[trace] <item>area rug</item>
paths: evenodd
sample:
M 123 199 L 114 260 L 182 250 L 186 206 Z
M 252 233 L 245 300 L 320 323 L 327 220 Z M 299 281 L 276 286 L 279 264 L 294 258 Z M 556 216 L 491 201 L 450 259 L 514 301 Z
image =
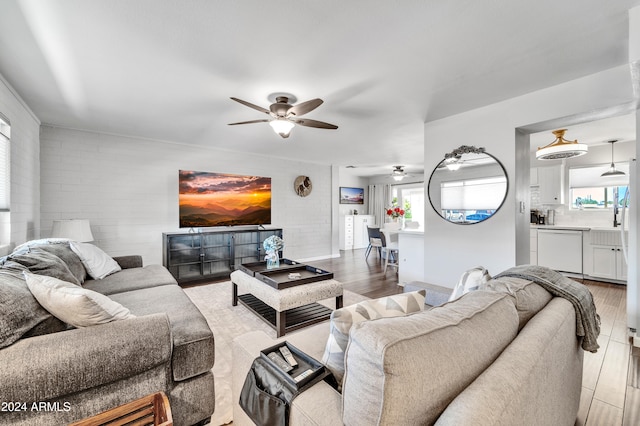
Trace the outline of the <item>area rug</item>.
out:
M 184 290 L 189 297 L 205 316 L 214 335 L 215 343 L 215 362 L 213 370 L 215 386 L 216 407 L 211 421 L 211 425 L 222 425 L 232 422 L 232 409 L 233 405 L 231 388 L 232 342 L 234 338 L 250 331 L 261 330 L 271 337 L 276 339 L 276 332 L 245 307 L 240 305 L 234 307 L 231 303 L 231 281 L 186 288 Z M 369 298 L 346 290 L 344 290 L 344 305 L 347 306 Z M 319 302 L 334 309 L 335 306 L 335 298 Z

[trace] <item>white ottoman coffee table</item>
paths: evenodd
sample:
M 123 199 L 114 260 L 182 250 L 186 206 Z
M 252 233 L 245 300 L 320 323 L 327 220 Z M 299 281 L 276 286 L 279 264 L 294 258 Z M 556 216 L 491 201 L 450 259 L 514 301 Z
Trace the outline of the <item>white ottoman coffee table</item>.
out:
M 275 330 L 279 338 L 285 333 L 323 321 L 330 317 L 332 310 L 316 302 L 320 300 L 336 297 L 336 310 L 343 306 L 343 286 L 338 280 L 331 279 L 293 286 L 279 290 L 239 270 L 231 272 L 232 290 L 232 305 L 236 307 L 239 302 L 256 314 Z M 238 295 L 239 291 L 244 294 Z

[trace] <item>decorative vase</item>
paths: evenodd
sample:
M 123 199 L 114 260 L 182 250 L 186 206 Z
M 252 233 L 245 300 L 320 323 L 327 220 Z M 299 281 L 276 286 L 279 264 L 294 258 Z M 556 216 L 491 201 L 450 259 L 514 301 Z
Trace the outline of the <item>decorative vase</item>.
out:
M 267 269 L 274 269 L 279 267 L 280 263 L 279 258 L 276 252 L 268 252 L 267 256 L 265 257 L 266 261 L 266 265 Z

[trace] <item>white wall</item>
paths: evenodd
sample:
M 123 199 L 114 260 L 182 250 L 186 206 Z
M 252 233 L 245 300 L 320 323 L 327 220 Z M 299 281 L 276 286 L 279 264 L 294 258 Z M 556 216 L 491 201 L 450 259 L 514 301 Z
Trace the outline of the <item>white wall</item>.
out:
M 478 265 L 484 265 L 493 275 L 516 264 L 516 242 L 529 220 L 529 207 L 528 192 L 518 187 L 523 185 L 522 173 L 528 175 L 528 158 L 520 161 L 520 170 L 516 166 L 516 157 L 520 158 L 516 144 L 516 129 L 562 117 L 572 117 L 568 124 L 575 124 L 578 115 L 629 103 L 633 98 L 629 67 L 625 65 L 569 82 L 461 114 L 425 124 L 425 173 L 426 179 L 446 153 L 464 144 L 484 147 L 504 164 L 509 180 L 509 191 L 504 206 L 489 220 L 470 226 L 447 223 L 430 208 L 426 208 L 425 249 L 425 281 L 452 287 L 465 270 Z M 520 213 L 519 202 L 524 202 L 524 211 Z
M 50 235 L 53 219 L 84 218 L 90 219 L 96 244 L 112 255 L 141 254 L 145 263 L 162 263 L 162 232 L 178 231 L 178 169 L 265 176 L 272 177 L 272 226 L 284 228 L 285 256 L 294 259 L 304 259 L 330 256 L 332 252 L 332 178 L 330 166 L 299 162 L 178 144 L 46 126 L 41 127 L 41 177 L 42 181 L 41 222 L 43 236 Z M 309 196 L 303 198 L 296 195 L 292 184 L 298 175 L 307 175 L 312 179 L 313 191 Z
M 0 213 L 0 245 L 16 245 L 37 237 L 40 229 L 40 179 L 39 158 L 40 154 L 39 137 L 40 122 L 8 83 L 0 75 L 0 111 L 11 121 L 11 140 L 10 144 L 11 160 L 11 188 L 10 192 L 11 206 L 10 213 Z M 6 248 L 2 247 L 0 251 L 0 255 L 4 255 Z

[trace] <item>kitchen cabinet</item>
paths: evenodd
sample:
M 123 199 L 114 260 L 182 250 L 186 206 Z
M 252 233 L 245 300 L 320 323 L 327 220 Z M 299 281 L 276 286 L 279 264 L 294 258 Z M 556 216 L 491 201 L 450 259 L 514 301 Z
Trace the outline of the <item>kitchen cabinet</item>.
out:
M 369 243 L 368 232 L 367 227 L 375 227 L 375 219 L 373 215 L 354 215 L 353 218 L 354 223 L 353 228 L 353 248 L 356 249 L 364 248 L 368 247 Z
M 340 250 L 344 250 L 359 249 L 368 247 L 369 241 L 367 227 L 375 227 L 375 219 L 373 215 L 346 215 L 341 218 L 339 226 L 339 246 Z
M 530 259 L 529 263 L 533 265 L 537 265 L 538 263 L 538 253 L 537 255 L 538 238 L 537 229 L 531 229 L 530 232 Z
M 342 217 L 339 224 L 339 250 L 349 250 L 353 249 L 353 215 L 348 215 Z
M 414 281 L 424 282 L 424 232 L 407 230 L 398 232 L 399 263 L 398 274 L 399 284 L 404 286 Z
M 589 275 L 599 278 L 603 278 L 615 280 L 626 280 L 627 266 L 620 246 L 607 246 L 591 245 L 592 263 L 592 268 Z
M 563 189 L 563 178 L 562 165 L 557 166 L 541 167 L 537 167 L 537 176 L 539 191 L 539 203 L 547 205 L 560 204 L 564 204 Z
M 530 169 L 530 186 L 537 186 L 539 185 L 538 174 L 538 168 L 535 167 Z
M 622 243 L 619 230 L 592 230 L 589 234 L 588 244 L 585 245 L 585 273 L 591 277 L 615 281 L 626 281 L 627 277 L 627 266 L 622 249 Z

